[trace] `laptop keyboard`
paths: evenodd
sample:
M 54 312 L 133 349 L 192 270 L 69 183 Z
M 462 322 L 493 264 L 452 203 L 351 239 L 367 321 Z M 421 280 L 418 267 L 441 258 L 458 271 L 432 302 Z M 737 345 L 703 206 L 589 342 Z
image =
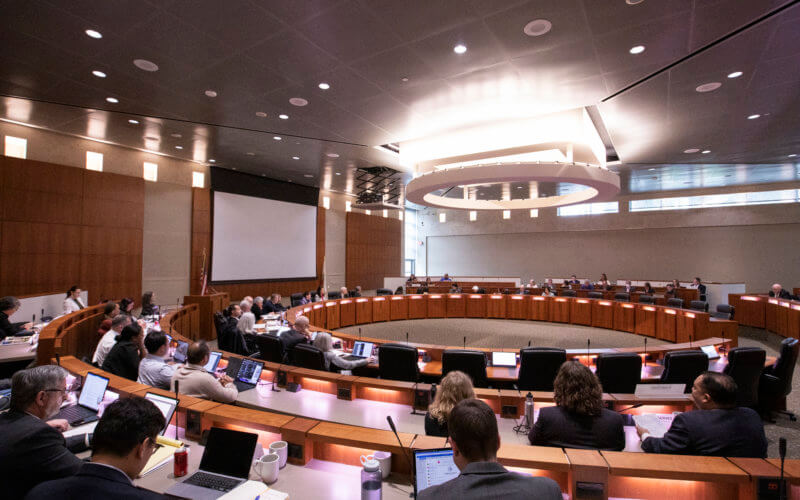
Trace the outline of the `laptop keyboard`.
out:
M 70 406 L 61 410 L 60 411 L 57 417 L 65 419 L 71 423 L 81 420 L 89 419 L 92 415 L 96 417 L 96 412 L 93 412 L 78 405 L 73 405 L 75 406 Z
M 230 491 L 242 482 L 240 479 L 234 479 L 220 476 L 203 472 L 197 472 L 184 482 L 188 484 L 224 492 Z
M 342 359 L 350 361 L 365 359 L 363 357 L 354 355 L 345 355 L 347 356 L 343 356 Z

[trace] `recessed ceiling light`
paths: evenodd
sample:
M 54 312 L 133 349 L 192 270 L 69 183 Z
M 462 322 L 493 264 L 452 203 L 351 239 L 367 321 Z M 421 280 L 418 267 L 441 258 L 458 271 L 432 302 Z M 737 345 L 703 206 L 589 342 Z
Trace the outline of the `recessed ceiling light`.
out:
M 655 168 L 649 168 L 648 171 L 655 171 Z
M 291 157 L 294 159 L 292 160 L 300 160 L 300 157 L 296 156 Z
M 643 0 L 626 0 L 626 3 L 629 5 L 636 5 L 643 2 Z
M 158 71 L 159 68 L 157 64 L 156 64 L 151 61 L 143 59 L 136 59 L 132 62 L 136 67 L 144 71 L 151 72 Z
M 740 71 L 736 71 L 727 75 L 727 78 L 732 79 L 740 77 L 743 73 Z
M 517 186 L 516 189 L 522 189 L 522 186 Z
M 703 93 L 713 91 L 719 88 L 722 84 L 719 82 L 710 82 L 698 86 L 695 90 L 698 92 Z
M 289 116 L 285 114 L 280 114 L 279 117 L 280 119 L 285 120 L 289 119 Z
M 637 54 L 643 53 L 645 50 L 645 46 L 641 45 L 637 45 L 637 46 L 632 47 L 629 49 L 629 53 L 636 55 Z
M 95 76 L 101 78 L 106 78 L 107 74 L 103 72 L 98 70 L 93 70 L 92 73 Z
M 695 153 L 696 153 L 700 150 L 697 148 L 691 148 L 683 151 L 683 152 L 688 154 Z
M 545 19 L 536 19 L 526 24 L 523 31 L 526 35 L 534 37 L 543 35 L 547 33 L 551 30 L 552 26 L 551 22 Z
M 209 89 L 210 90 L 206 90 L 204 93 L 207 97 L 211 97 L 212 98 L 217 97 L 218 93 L 216 91 Z
M 336 172 L 335 175 L 340 176 L 341 174 L 340 172 Z M 790 155 L 790 157 L 791 157 L 795 155 Z
M 408 77 L 405 77 L 401 78 L 401 81 L 404 82 L 408 82 L 409 80 L 409 78 Z
M 289 99 L 289 103 L 295 106 L 302 107 L 302 106 L 306 106 L 308 104 L 308 100 L 305 99 L 300 97 L 294 97 Z
M 795 154 L 789 154 L 788 157 L 791 158 L 798 156 Z
M 758 118 L 762 115 L 758 114 L 752 114 L 747 117 L 748 120 L 753 120 Z
M 255 113 L 257 117 L 259 117 L 263 118 L 267 116 L 267 113 L 262 111 L 259 111 Z
M 209 159 L 210 164 L 211 163 L 215 163 L 217 161 L 214 159 Z
M 107 102 L 116 104 L 117 103 L 120 101 L 116 98 L 112 97 L 107 97 L 106 100 Z
M 304 174 L 303 177 L 308 178 L 313 178 L 313 175 L 309 174 Z
M 235 167 L 234 167 L 231 169 L 235 171 L 238 169 Z
M 708 150 L 704 150 L 700 153 L 704 154 L 708 154 L 712 151 Z
M 96 39 L 100 39 L 102 38 L 102 34 L 96 30 L 88 29 L 84 32 L 90 37 Z
M 463 54 L 467 51 L 467 47 L 466 46 L 462 44 L 457 44 L 459 45 L 454 46 L 453 51 L 457 54 Z
M 253 152 L 247 152 L 246 155 L 250 156 L 254 156 L 256 154 Z
M 327 153 L 326 156 L 332 158 L 338 158 L 339 156 L 339 154 L 333 153 Z
M 318 84 L 318 87 L 323 90 L 327 90 L 331 87 L 330 86 L 329 84 L 325 82 L 322 82 Z
M 280 136 L 274 136 L 273 139 L 278 141 L 282 139 Z
M 129 118 L 128 123 L 133 124 L 139 124 L 139 121 L 134 119 L 130 119 Z
M 180 138 L 183 136 L 179 133 L 174 133 L 170 134 L 172 136 L 170 137 L 176 138 Z
M 178 145 L 174 147 L 176 148 L 174 149 L 182 150 L 183 148 L 182 146 Z

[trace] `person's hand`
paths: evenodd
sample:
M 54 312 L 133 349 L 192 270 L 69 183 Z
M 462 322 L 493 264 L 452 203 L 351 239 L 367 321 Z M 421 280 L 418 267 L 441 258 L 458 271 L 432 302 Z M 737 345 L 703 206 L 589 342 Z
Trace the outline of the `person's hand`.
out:
M 52 419 L 54 420 L 49 420 L 45 423 L 60 432 L 66 432 L 69 428 L 69 424 L 67 420 L 63 419 Z
M 142 319 L 138 319 L 137 322 L 139 326 L 143 329 L 146 329 L 147 325 L 146 321 Z
M 641 438 L 643 434 L 648 433 L 650 432 L 646 429 L 647 428 L 642 427 L 637 424 L 636 427 L 637 433 L 639 436 Z
M 28 322 L 24 324 L 23 327 L 24 330 L 28 330 L 32 329 L 33 325 L 33 323 L 32 322 Z
M 221 384 L 221 385 L 225 386 L 233 382 L 233 379 L 225 374 L 221 374 L 218 380 Z

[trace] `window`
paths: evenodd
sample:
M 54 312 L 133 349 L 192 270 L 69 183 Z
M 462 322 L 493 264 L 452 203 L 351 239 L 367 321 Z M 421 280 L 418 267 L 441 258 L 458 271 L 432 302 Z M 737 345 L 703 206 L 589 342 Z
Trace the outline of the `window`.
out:
M 438 218 L 440 223 L 446 223 L 446 213 L 444 212 L 442 212 L 438 214 Z
M 502 214 L 502 218 L 505 219 L 510 219 L 511 215 L 511 211 L 509 210 L 503 210 Z
M 328 196 L 323 196 L 322 200 L 322 204 L 324 209 L 330 209 L 330 197 Z
M 10 136 L 5 136 L 5 156 L 25 159 L 27 150 L 27 139 L 21 138 Z
M 603 203 L 589 203 L 567 206 L 558 208 L 557 216 L 574 216 L 587 215 L 608 214 L 619 213 L 619 202 L 605 202 Z
M 192 187 L 200 188 L 204 188 L 204 177 L 205 177 L 203 172 L 193 172 L 192 175 Z
M 469 214 L 469 220 L 472 221 L 476 221 L 477 219 L 477 211 L 470 211 Z
M 99 172 L 103 172 L 103 154 L 89 151 L 86 151 L 86 169 Z
M 345 205 L 346 212 L 351 212 L 352 210 L 352 203 L 351 201 L 347 201 L 346 200 Z
M 143 167 L 143 176 L 145 180 L 150 181 L 157 182 L 158 165 L 154 163 L 148 162 L 144 162 Z
M 538 218 L 538 209 L 530 209 L 530 217 L 533 218 Z
M 417 222 L 417 212 L 413 210 L 405 210 L 404 223 L 404 245 L 405 249 L 404 272 L 406 276 L 416 272 L 416 262 L 418 245 Z
M 738 193 L 665 198 L 642 200 L 630 200 L 630 212 L 674 210 L 736 206 L 790 203 L 800 202 L 800 190 L 794 189 L 784 190 Z

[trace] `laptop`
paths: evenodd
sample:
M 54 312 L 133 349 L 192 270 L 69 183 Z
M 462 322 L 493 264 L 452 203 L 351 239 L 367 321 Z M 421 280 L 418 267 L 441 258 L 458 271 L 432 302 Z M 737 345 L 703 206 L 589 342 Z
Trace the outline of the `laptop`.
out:
M 516 368 L 517 364 L 516 353 L 514 352 L 492 352 L 492 363 L 491 363 L 493 367 L 511 367 Z
M 232 357 L 228 359 L 228 365 L 226 369 L 226 374 L 233 379 L 234 384 L 240 392 L 243 392 L 255 388 L 260 378 L 263 367 L 263 362 L 250 359 L 236 358 Z
M 203 368 L 210 373 L 214 374 L 216 371 L 218 365 L 221 358 L 221 352 L 214 351 L 210 353 L 208 363 Z
M 144 398 L 155 404 L 164 416 L 166 422 L 164 427 L 159 434 L 163 435 L 168 428 L 173 415 L 178 405 L 178 400 L 174 398 L 169 397 L 147 392 Z
M 109 379 L 91 372 L 86 374 L 83 386 L 76 404 L 62 408 L 57 415 L 52 418 L 57 419 L 64 419 L 68 421 L 71 426 L 79 425 L 98 420 L 98 415 L 99 407 L 104 398 L 107 387 L 109 383 Z
M 709 346 L 702 346 L 701 349 L 704 353 L 708 356 L 709 360 L 717 359 L 721 358 L 715 346 L 711 345 Z
M 370 357 L 372 355 L 374 344 L 370 342 L 356 341 L 350 354 L 342 357 L 343 359 L 348 360 L 358 360 Z
M 184 363 L 186 362 L 189 343 L 177 340 L 177 345 L 173 354 L 173 360 L 180 363 Z
M 413 450 L 414 458 L 414 475 L 416 479 L 414 486 L 414 492 L 415 496 L 421 491 L 429 487 L 443 483 L 458 476 L 460 472 L 453 460 L 453 452 L 452 448 L 443 448 L 439 449 Z
M 258 437 L 256 434 L 212 427 L 209 432 L 207 441 L 198 471 L 168 489 L 165 494 L 198 500 L 209 500 L 219 498 L 243 483 L 248 479 Z

